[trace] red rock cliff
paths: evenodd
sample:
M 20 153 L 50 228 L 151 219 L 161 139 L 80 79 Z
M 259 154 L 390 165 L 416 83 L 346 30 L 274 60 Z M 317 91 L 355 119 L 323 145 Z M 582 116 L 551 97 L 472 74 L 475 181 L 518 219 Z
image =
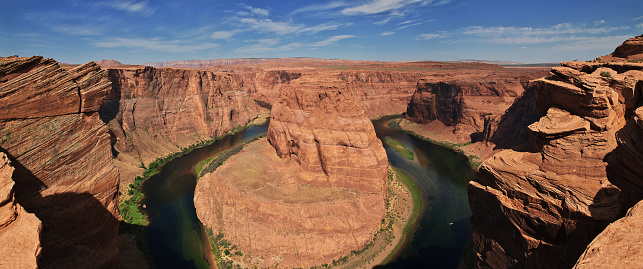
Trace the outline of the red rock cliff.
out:
M 0 133 L 2 137 L 0 150 L 6 153 L 15 169 L 13 176 L 15 182 L 14 193 L 18 204 L 37 216 L 43 224 L 40 239 L 42 250 L 38 266 L 44 268 L 112 268 L 117 266 L 118 196 L 119 173 L 113 163 L 108 130 L 98 114 L 102 99 L 111 86 L 106 73 L 93 62 L 64 71 L 54 60 L 37 57 L 24 58 L 10 57 L 0 59 Z
M 227 133 L 236 127 L 245 125 L 266 110 L 258 105 L 244 93 L 242 77 L 232 74 L 190 69 L 156 68 L 146 67 L 144 68 L 127 68 L 109 69 L 109 76 L 113 85 L 110 101 L 105 104 L 101 110 L 102 116 L 108 120 L 110 129 L 115 135 L 116 139 L 114 147 L 118 154 L 117 165 L 126 179 L 130 179 L 141 172 L 139 167 L 141 163 L 148 164 L 156 159 L 181 150 L 183 147 Z
M 470 182 L 469 189 L 470 204 L 473 212 L 472 225 L 479 267 L 490 268 L 570 268 L 592 240 L 610 223 L 623 216 L 625 211 L 643 196 L 638 170 L 643 164 L 638 143 L 640 129 L 637 125 L 643 75 L 643 64 L 631 63 L 601 63 L 569 62 L 553 69 L 550 77 L 530 82 L 535 92 L 535 103 L 542 117 L 528 128 L 534 138 L 534 142 L 497 153 L 482 164 L 475 180 Z

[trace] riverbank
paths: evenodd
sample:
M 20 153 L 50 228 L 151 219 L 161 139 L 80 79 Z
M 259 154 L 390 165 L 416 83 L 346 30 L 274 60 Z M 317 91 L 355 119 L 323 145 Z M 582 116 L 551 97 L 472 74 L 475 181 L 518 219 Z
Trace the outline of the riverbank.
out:
M 327 266 L 329 268 L 372 268 L 376 266 L 386 264 L 395 258 L 399 250 L 413 230 L 419 215 L 422 210 L 422 202 L 419 189 L 404 173 L 389 165 L 387 211 L 380 230 L 374 235 L 373 240 L 362 249 L 358 251 L 354 251 L 349 255 L 340 259 Z
M 162 166 L 179 157 L 212 144 L 216 141 L 235 134 L 252 126 L 264 124 L 269 118 L 269 113 L 259 115 L 243 126 L 238 126 L 226 134 L 196 143 L 164 157 L 160 157 L 146 166 L 142 165 L 145 169 L 143 173 L 137 176 L 129 183 L 121 184 L 121 188 L 122 192 L 119 201 L 121 220 L 119 231 L 119 249 L 121 264 L 126 268 L 140 268 L 153 267 L 153 263 L 148 253 L 144 238 L 145 231 L 150 222 L 146 210 L 145 199 L 142 189 L 142 185 L 151 177 L 159 172 Z M 141 266 L 146 263 L 148 266 Z
M 447 135 L 434 132 L 430 126 L 426 125 L 418 124 L 403 118 L 397 118 L 389 121 L 387 125 L 390 128 L 397 131 L 409 134 L 426 141 L 449 148 L 466 156 L 469 160 L 469 165 L 475 170 L 477 170 L 483 160 L 493 155 L 493 148 L 481 142 L 474 143 L 468 142 L 457 142 L 447 137 Z

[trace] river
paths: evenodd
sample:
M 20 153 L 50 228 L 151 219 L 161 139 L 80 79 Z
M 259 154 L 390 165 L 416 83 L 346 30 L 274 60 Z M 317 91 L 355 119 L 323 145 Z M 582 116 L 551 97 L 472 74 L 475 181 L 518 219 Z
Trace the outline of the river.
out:
M 408 160 L 389 147 L 385 146 L 389 161 L 393 166 L 407 174 L 418 186 L 422 196 L 424 211 L 419 217 L 415 231 L 399 252 L 397 258 L 386 268 L 457 268 L 464 246 L 471 240 L 471 231 L 469 221 L 471 214 L 468 203 L 466 188 L 469 180 L 473 178 L 474 172 L 468 165 L 467 158 L 453 150 L 418 139 L 410 135 L 394 131 L 386 126 L 386 122 L 393 118 L 388 117 L 373 121 L 378 138 L 390 136 L 407 146 L 415 155 L 415 161 Z M 268 124 L 253 126 L 234 135 L 225 137 L 208 146 L 195 150 L 164 165 L 157 174 L 148 179 L 143 186 L 150 223 L 145 236 L 146 243 L 157 268 L 208 268 L 211 261 L 207 260 L 209 248 L 203 227 L 197 217 L 193 202 L 196 179 L 193 168 L 197 163 L 228 148 L 266 132 Z

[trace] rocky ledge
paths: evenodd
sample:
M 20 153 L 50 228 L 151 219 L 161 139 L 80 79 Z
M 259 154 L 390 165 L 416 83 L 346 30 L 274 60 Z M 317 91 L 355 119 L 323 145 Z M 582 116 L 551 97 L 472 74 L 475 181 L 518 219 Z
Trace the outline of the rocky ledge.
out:
M 117 266 L 118 200 L 119 173 L 112 160 L 110 137 L 107 127 L 100 119 L 98 111 L 106 93 L 112 87 L 106 73 L 92 62 L 66 70 L 53 60 L 37 56 L 22 58 L 14 57 L 0 58 L 0 151 L 6 153 L 15 169 L 12 177 L 15 182 L 12 193 L 19 205 L 35 215 L 42 223 L 40 242 L 42 249 L 37 266 L 43 268 L 105 268 Z M 30 255 L 38 256 L 38 251 L 28 251 Z
M 325 80 L 316 88 L 305 87 L 311 83 L 304 81 L 282 91 L 281 101 L 274 105 L 267 139 L 262 139 L 248 145 L 238 154 L 232 157 L 214 172 L 206 175 L 199 180 L 195 193 L 195 204 L 199 218 L 215 234 L 223 234 L 227 240 L 244 253 L 242 257 L 235 258 L 238 262 L 261 267 L 310 267 L 329 263 L 365 246 L 379 228 L 385 213 L 386 193 L 387 158 L 381 142 L 377 139 L 372 125 L 344 83 L 338 80 Z
M 480 168 L 475 180 L 470 182 L 468 191 L 472 215 L 473 238 L 477 251 L 477 263 L 480 268 L 571 268 L 591 241 L 609 224 L 623 216 L 625 211 L 641 198 L 640 168 L 643 164 L 641 160 L 639 117 L 643 79 L 643 64 L 630 62 L 604 63 L 596 62 L 568 62 L 552 69 L 550 77 L 536 80 L 530 83 L 535 95 L 535 105 L 542 117 L 527 127 L 533 138 L 531 142 L 502 151 L 485 161 Z

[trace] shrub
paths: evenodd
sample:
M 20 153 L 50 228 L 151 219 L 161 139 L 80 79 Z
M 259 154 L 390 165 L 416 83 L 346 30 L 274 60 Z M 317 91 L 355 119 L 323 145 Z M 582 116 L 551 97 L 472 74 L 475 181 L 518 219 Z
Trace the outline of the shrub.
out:
M 603 71 L 599 74 L 603 77 L 611 77 L 611 73 L 606 71 Z

